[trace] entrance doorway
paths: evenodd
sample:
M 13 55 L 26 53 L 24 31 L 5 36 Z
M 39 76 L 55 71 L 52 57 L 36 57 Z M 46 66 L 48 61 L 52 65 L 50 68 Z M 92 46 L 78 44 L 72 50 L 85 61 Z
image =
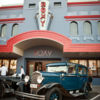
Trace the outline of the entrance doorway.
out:
M 29 75 L 33 75 L 31 74 L 35 71 L 46 71 L 46 64 L 50 63 L 59 62 L 62 60 L 60 59 L 49 59 L 47 60 L 43 59 L 39 59 L 35 60 L 37 59 L 33 59 L 31 60 L 27 60 L 27 67 L 26 71 L 27 69 L 26 74 Z

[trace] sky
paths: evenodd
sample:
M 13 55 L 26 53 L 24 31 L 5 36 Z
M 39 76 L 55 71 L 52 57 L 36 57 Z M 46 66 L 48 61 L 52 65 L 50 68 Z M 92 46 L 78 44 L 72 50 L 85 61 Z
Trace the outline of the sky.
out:
M 9 5 L 7 6 L 12 5 L 22 5 L 24 1 L 25 0 L 0 0 L 0 6 L 6 6 Z M 91 1 L 99 1 L 97 0 L 67 0 L 70 2 L 78 2 Z

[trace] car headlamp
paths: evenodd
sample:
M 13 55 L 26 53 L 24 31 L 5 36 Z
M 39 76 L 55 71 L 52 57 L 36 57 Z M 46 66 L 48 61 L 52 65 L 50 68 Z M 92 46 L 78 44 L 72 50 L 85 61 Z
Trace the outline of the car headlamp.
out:
M 42 76 L 38 76 L 37 81 L 39 84 L 43 81 L 44 78 Z
M 28 75 L 26 75 L 24 79 L 25 82 L 27 83 L 29 80 L 30 79 Z

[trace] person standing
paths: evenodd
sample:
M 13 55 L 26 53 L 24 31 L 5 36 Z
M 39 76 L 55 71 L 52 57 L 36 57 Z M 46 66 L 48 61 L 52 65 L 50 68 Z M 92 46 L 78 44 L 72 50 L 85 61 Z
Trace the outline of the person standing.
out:
M 25 72 L 22 65 L 20 68 L 20 72 L 19 76 L 22 77 L 25 75 Z
M 5 65 L 4 63 L 0 69 L 1 75 L 2 76 L 6 76 L 8 71 L 8 69 Z

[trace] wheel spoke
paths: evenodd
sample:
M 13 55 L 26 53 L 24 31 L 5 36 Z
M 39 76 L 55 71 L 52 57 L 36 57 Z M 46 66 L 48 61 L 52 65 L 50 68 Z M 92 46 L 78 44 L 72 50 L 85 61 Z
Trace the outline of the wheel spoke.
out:
M 50 98 L 50 100 L 58 100 L 59 97 L 57 93 L 53 93 Z

